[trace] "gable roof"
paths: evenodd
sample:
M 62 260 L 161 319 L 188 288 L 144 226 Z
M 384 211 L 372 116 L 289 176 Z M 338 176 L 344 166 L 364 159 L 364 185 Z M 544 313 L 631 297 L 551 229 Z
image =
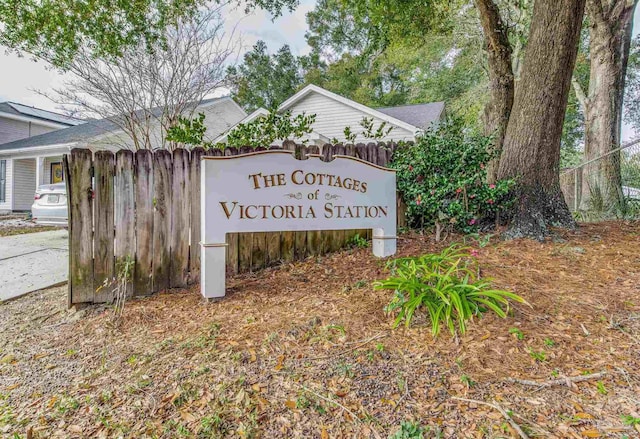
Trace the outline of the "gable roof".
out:
M 33 120 L 44 122 L 48 122 L 60 125 L 69 126 L 75 126 L 83 123 L 86 121 L 80 119 L 71 117 L 58 113 L 46 110 L 13 102 L 5 101 L 7 102 L 0 102 L 0 116 L 4 116 L 9 118 Z
M 317 93 L 326 97 L 337 101 L 360 111 L 368 115 L 387 122 L 394 125 L 416 133 L 421 127 L 411 124 L 380 111 L 356 102 L 352 100 L 331 92 L 313 84 L 309 84 L 284 102 L 278 107 L 278 111 L 285 111 L 299 101 L 311 93 Z
M 120 128 L 113 118 L 104 118 L 106 119 L 89 120 L 82 124 L 23 139 L 18 140 L 0 145 L 0 152 L 41 146 L 54 145 L 64 145 L 85 142 L 98 136 L 118 132 Z M 206 107 L 222 101 L 230 100 L 236 104 L 230 97 L 225 97 L 202 100 L 198 107 Z M 158 107 L 151 109 L 151 113 L 158 117 L 161 113 L 162 109 Z
M 431 123 L 439 120 L 443 114 L 445 106 L 444 102 L 436 102 L 434 103 L 419 104 L 377 108 L 378 111 L 422 129 L 427 129 Z

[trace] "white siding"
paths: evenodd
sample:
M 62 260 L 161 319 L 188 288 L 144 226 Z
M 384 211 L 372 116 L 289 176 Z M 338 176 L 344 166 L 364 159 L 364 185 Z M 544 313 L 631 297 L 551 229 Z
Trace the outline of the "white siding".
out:
M 0 212 L 6 212 L 12 210 L 12 192 L 13 170 L 13 160 L 0 157 L 0 160 L 6 160 L 6 183 L 5 202 L 0 202 Z
M 354 108 L 314 92 L 311 93 L 296 103 L 290 108 L 293 116 L 303 113 L 309 114 L 316 114 L 316 120 L 313 126 L 313 130 L 317 133 L 329 139 L 336 138 L 341 141 L 344 141 L 344 128 L 350 126 L 352 132 L 359 133 L 363 130 L 359 123 L 365 117 L 372 117 Z M 414 134 L 406 129 L 395 126 L 389 135 L 380 141 L 385 141 L 414 140 Z M 366 142 L 371 141 L 358 134 L 356 142 Z M 377 128 L 383 120 L 374 118 L 374 128 Z M 386 127 L 390 127 L 389 122 Z
M 34 136 L 47 133 L 53 131 L 63 128 L 54 128 L 37 124 L 36 122 L 31 122 L 31 127 L 30 136 Z
M 31 206 L 32 205 L 36 187 L 36 158 L 31 159 L 17 159 L 13 161 L 13 210 L 30 210 Z

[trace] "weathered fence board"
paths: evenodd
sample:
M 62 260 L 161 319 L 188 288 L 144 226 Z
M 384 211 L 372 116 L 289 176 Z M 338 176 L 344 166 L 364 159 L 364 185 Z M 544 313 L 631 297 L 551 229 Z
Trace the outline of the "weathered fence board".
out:
M 182 149 L 177 149 L 173 152 L 171 185 L 172 189 L 171 196 L 172 204 L 170 213 L 171 219 L 171 232 L 170 236 L 171 248 L 170 285 L 172 288 L 177 287 L 184 287 L 188 285 L 189 269 L 189 246 L 190 219 L 191 209 L 190 204 L 191 200 L 189 191 L 190 185 L 190 155 L 188 150 Z
M 161 150 L 154 153 L 153 158 L 153 172 L 154 194 L 153 203 L 154 207 L 153 246 L 153 270 L 152 291 L 155 292 L 169 288 L 170 284 L 171 255 L 170 248 L 171 242 L 170 238 L 171 226 L 171 183 L 172 171 L 171 154 L 165 150 Z
M 115 238 L 116 276 L 122 276 L 127 264 L 133 263 L 133 267 L 129 267 L 131 280 L 135 278 L 136 232 L 135 215 L 136 217 L 135 202 L 134 173 L 134 157 L 133 152 L 126 150 L 121 150 L 116 153 L 115 162 L 115 177 L 114 182 L 115 194 L 114 199 L 115 209 Z M 133 295 L 134 289 L 134 282 L 127 282 L 127 296 Z
M 95 155 L 95 159 L 93 164 L 95 187 L 94 209 L 97 214 L 94 218 L 94 277 L 93 281 L 94 301 L 99 302 L 107 302 L 112 300 L 113 296 L 114 258 L 114 179 L 115 156 L 111 151 L 98 151 Z
M 190 220 L 191 224 L 190 231 L 189 279 L 191 283 L 196 282 L 200 276 L 200 255 L 201 217 L 200 203 L 201 191 L 201 171 L 200 162 L 205 153 L 203 148 L 198 147 L 191 150 L 190 173 L 190 203 L 191 215 Z
M 173 287 L 183 287 L 199 280 L 201 227 L 200 196 L 201 157 L 205 155 L 230 156 L 252 152 L 250 147 L 207 150 L 195 147 L 191 152 L 177 148 L 172 154 L 165 150 L 155 151 L 142 150 L 134 152 L 120 151 L 116 154 L 75 149 L 63 160 L 67 175 L 70 234 L 69 303 L 100 302 L 113 300 L 112 289 L 99 287 L 118 275 L 118 262 L 130 257 L 135 261 L 128 294 L 143 295 Z M 308 231 L 292 232 L 232 233 L 227 235 L 227 270 L 232 273 L 254 270 L 279 263 L 327 253 L 341 248 L 357 234 L 364 238 L 370 237 L 370 230 L 349 230 L 345 231 Z M 340 145 L 308 146 L 285 142 L 283 148 L 294 152 L 297 158 L 304 160 L 311 154 L 320 155 L 323 160 L 331 161 L 335 155 L 348 155 L 383 166 L 390 162 L 395 145 L 374 144 Z M 398 202 L 398 224 L 404 225 L 405 204 Z
M 135 206 L 136 210 L 135 219 L 135 264 L 133 282 L 133 290 L 136 295 L 146 295 L 152 293 L 153 239 L 154 214 L 153 169 L 153 157 L 150 150 L 140 150 L 135 152 Z
M 67 178 L 68 215 L 70 247 L 69 256 L 69 274 L 70 304 L 93 302 L 94 297 L 93 268 L 93 225 L 92 154 L 90 150 L 82 149 L 72 149 L 69 155 L 65 155 Z

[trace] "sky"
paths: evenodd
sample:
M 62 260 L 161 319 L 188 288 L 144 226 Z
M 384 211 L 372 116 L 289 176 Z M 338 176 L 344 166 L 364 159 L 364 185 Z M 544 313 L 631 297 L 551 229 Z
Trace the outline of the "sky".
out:
M 239 55 L 249 50 L 259 39 L 266 42 L 270 52 L 276 52 L 283 44 L 289 44 L 294 55 L 303 55 L 309 52 L 304 36 L 307 27 L 305 18 L 306 14 L 314 8 L 315 0 L 301 0 L 299 5 L 293 13 L 285 13 L 275 21 L 266 11 L 258 10 L 246 16 L 242 7 L 228 8 L 224 11 L 227 30 L 230 34 L 235 29 L 235 35 L 241 35 L 242 48 Z M 56 111 L 56 105 L 37 91 L 48 92 L 63 85 L 65 76 L 50 68 L 44 62 L 36 62 L 27 56 L 21 57 L 14 53 L 9 53 L 0 46 L 0 102 L 8 100 L 45 109 Z M 628 140 L 635 137 L 633 130 L 625 124 L 622 130 L 622 141 Z M 640 8 L 637 8 L 634 18 L 634 38 L 640 31 Z

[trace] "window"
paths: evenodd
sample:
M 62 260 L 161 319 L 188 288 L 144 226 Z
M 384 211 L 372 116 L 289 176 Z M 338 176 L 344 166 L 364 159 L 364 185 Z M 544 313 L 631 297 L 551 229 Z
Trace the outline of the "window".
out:
M 0 160 L 0 202 L 4 203 L 6 200 L 6 160 Z

